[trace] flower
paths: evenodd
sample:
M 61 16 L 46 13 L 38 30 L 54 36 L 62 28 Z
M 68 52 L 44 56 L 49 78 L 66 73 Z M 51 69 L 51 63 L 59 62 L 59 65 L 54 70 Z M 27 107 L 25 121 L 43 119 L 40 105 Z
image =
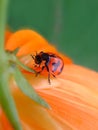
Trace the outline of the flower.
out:
M 69 57 L 65 56 L 57 51 L 54 46 L 48 43 L 44 38 L 34 31 L 30 30 L 20 30 L 10 35 L 9 39 L 5 43 L 5 49 L 8 50 L 12 51 L 16 49 L 17 48 L 19 48 L 17 55 L 19 57 L 20 61 L 31 68 L 33 68 L 32 67 L 34 63 L 31 57 L 30 58 L 30 54 L 35 54 L 36 50 L 37 52 L 44 51 L 53 52 L 60 55 L 64 61 L 64 69 L 61 74 L 56 77 L 58 78 L 52 78 L 51 76 L 51 84 L 50 86 L 47 80 L 47 76 L 44 75 L 45 71 L 40 75 L 37 77 L 34 76 L 34 74 L 27 72 L 23 70 L 22 71 L 25 76 L 35 89 L 38 93 L 41 96 L 50 104 L 51 108 L 52 109 L 48 110 L 44 108 L 35 102 L 30 99 L 26 96 L 17 88 L 14 80 L 11 80 L 10 85 L 14 99 L 15 99 L 16 104 L 19 114 L 22 125 L 24 129 L 29 130 L 33 129 L 40 130 L 44 130 L 42 129 L 49 130 L 78 130 L 76 129 L 83 130 L 97 130 L 98 128 L 98 122 L 97 124 L 98 118 L 98 73 L 94 71 L 84 67 L 77 65 L 75 65 Z M 11 127 L 2 109 L 0 113 L 1 116 L 0 120 L 4 129 L 8 128 L 10 129 Z

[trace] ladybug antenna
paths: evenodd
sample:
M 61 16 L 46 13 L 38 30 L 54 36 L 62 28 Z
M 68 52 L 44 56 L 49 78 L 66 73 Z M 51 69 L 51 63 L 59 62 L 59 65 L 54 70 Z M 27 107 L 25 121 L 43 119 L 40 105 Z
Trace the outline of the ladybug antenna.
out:
M 35 55 L 31 55 L 32 58 L 35 59 Z

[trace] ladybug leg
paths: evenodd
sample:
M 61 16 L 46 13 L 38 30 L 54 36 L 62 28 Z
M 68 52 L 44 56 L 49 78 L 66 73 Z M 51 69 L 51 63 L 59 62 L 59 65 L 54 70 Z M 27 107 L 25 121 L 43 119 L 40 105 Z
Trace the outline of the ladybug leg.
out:
M 31 55 L 31 56 L 33 59 L 34 61 L 35 59 L 35 55 Z
M 53 73 L 52 76 L 56 78 L 56 77 Z
M 36 72 L 35 75 L 36 78 L 40 73 L 41 72 Z
M 45 65 L 48 72 L 48 80 L 49 84 L 51 84 L 50 77 L 50 73 L 49 68 L 46 63 Z
M 48 74 L 48 80 L 49 84 L 51 84 L 50 77 L 50 71 Z

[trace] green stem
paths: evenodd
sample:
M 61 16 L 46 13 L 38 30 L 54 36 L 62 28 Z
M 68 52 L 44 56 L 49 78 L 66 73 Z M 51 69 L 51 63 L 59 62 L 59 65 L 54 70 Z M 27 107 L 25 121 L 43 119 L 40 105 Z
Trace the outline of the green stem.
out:
M 14 130 L 22 130 L 18 116 L 18 113 L 15 107 L 15 105 L 12 95 L 11 97 L 11 93 L 9 89 L 9 88 L 8 84 L 9 86 L 9 74 L 7 70 L 10 69 L 3 66 L 1 65 L 3 64 L 0 64 L 0 68 L 3 68 L 1 69 L 0 70 L 0 74 L 2 74 L 0 78 L 0 104 L 2 107 L 2 108 L 11 124 Z
M 7 12 L 8 0 L 0 0 L 0 56 L 4 55 L 1 53 L 4 53 L 4 38 L 6 23 L 6 18 Z
M 7 54 L 5 53 L 4 46 L 4 39 L 5 35 L 6 21 L 7 21 L 6 18 L 7 12 L 8 0 L 0 0 L 0 108 L 1 106 L 4 111 L 10 122 L 14 129 L 15 130 L 22 130 L 18 116 L 18 115 L 15 105 L 13 98 L 10 93 L 9 86 L 9 81 L 10 75 L 9 68 L 10 68 Z

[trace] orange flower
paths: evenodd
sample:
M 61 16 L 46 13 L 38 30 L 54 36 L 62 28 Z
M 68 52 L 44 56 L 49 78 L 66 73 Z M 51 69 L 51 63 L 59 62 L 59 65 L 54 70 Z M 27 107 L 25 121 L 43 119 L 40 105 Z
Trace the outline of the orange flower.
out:
M 12 34 L 12 32 L 7 29 L 5 33 L 5 43 L 7 43 L 7 41 L 10 37 Z
M 44 51 L 53 52 L 56 54 L 60 55 L 64 61 L 64 69 L 61 74 L 56 77 L 58 78 L 51 78 L 51 84 L 50 86 L 47 80 L 47 76 L 43 76 L 44 72 L 36 78 L 33 73 L 27 73 L 27 72 L 23 70 L 24 75 L 40 95 L 50 104 L 51 108 L 50 110 L 47 110 L 30 99 L 26 96 L 17 88 L 15 83 L 13 79 L 10 84 L 13 96 L 15 100 L 18 111 L 23 128 L 27 130 L 33 130 L 31 129 L 42 130 L 44 129 L 47 130 L 97 130 L 98 128 L 98 122 L 97 124 L 98 118 L 98 73 L 83 67 L 73 64 L 70 58 L 61 54 L 56 50 L 54 46 L 50 45 L 44 38 L 35 32 L 31 30 L 21 30 L 12 34 L 7 41 L 5 45 L 5 49 L 8 50 L 12 51 L 17 48 L 19 48 L 17 55 L 21 61 L 22 62 L 26 65 L 32 68 L 33 64 L 33 61 L 29 54 L 35 54 L 36 50 L 37 52 Z M 10 129 L 11 127 L 6 118 L 4 114 L 1 109 L 1 118 L 0 118 L 2 129 Z

